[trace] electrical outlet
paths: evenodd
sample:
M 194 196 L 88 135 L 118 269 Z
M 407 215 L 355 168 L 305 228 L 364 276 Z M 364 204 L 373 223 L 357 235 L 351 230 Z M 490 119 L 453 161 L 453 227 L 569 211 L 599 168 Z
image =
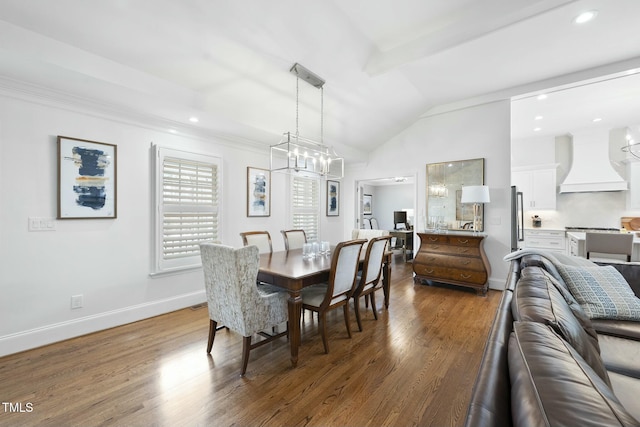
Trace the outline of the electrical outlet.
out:
M 77 309 L 82 307 L 83 305 L 83 296 L 84 295 L 81 294 L 77 295 L 71 296 L 71 309 Z

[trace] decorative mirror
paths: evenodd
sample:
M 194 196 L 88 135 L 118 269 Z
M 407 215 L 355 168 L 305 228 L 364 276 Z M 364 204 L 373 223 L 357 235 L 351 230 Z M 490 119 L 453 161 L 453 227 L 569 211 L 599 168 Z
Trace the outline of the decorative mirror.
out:
M 474 219 L 474 208 L 472 203 L 461 203 L 462 186 L 484 185 L 484 158 L 427 164 L 426 172 L 427 204 L 427 229 L 472 230 Z M 484 231 L 484 208 L 480 205 L 478 231 Z

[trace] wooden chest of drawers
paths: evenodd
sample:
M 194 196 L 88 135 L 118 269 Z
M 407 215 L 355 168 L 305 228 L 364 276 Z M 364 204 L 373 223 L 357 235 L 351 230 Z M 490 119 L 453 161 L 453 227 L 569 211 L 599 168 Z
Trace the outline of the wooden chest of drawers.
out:
M 488 287 L 488 279 L 490 272 L 490 267 L 483 248 L 484 236 L 480 234 L 464 233 L 417 233 L 420 239 L 420 246 L 413 262 L 413 268 L 415 275 L 414 281 L 422 280 L 446 283 L 474 288 L 479 295 L 486 295 Z

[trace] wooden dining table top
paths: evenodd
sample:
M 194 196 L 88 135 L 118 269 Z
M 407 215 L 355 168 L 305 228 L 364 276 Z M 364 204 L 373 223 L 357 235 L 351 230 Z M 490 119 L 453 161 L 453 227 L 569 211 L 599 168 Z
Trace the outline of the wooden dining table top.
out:
M 297 249 L 261 254 L 259 266 L 259 279 L 289 289 L 295 288 L 300 289 L 311 284 L 328 280 L 331 266 L 331 259 L 334 247 L 329 255 L 320 255 L 312 259 L 303 259 L 302 249 Z M 272 280 L 265 280 L 266 276 L 270 276 Z

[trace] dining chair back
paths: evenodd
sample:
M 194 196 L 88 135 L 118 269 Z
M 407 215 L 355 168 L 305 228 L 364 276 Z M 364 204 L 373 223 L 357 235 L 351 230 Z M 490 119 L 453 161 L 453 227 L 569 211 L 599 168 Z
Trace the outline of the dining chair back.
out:
M 373 217 L 369 219 L 370 223 L 371 229 L 377 230 L 379 229 L 379 225 L 377 219 Z
M 592 254 L 596 254 L 598 259 L 621 259 L 630 262 L 633 249 L 633 234 L 627 233 L 586 233 L 585 247 L 587 259 L 592 259 Z
M 243 335 L 243 350 L 241 376 L 245 374 L 248 363 L 250 350 L 288 334 L 288 326 L 284 332 L 268 334 L 267 330 L 275 331 L 275 327 L 288 322 L 287 292 L 268 292 L 258 288 L 256 282 L 259 266 L 259 250 L 253 245 L 236 249 L 225 245 L 210 243 L 201 243 L 200 247 L 210 323 L 207 353 L 211 352 L 218 323 L 223 324 L 229 329 Z M 266 339 L 251 344 L 253 335 L 259 335 Z
M 273 252 L 271 239 L 269 231 L 250 231 L 240 233 L 244 246 L 248 246 L 253 245 L 258 247 L 260 254 Z
M 319 313 L 319 327 L 323 342 L 325 353 L 329 353 L 326 325 L 326 313 L 331 310 L 343 306 L 345 323 L 349 338 L 351 338 L 351 334 L 349 318 L 349 300 L 355 288 L 356 280 L 361 249 L 366 240 L 362 239 L 342 242 L 337 245 L 332 256 L 329 279 L 327 283 L 319 284 L 304 288 L 301 290 L 303 308 Z
M 382 236 L 371 239 L 368 244 L 362 270 L 357 275 L 357 280 L 356 287 L 353 293 L 354 305 L 359 330 L 363 331 L 359 307 L 359 303 L 360 297 L 364 296 L 370 300 L 374 317 L 377 321 L 377 315 L 375 299 L 375 291 L 380 288 L 378 286 L 381 277 L 385 251 L 390 241 L 391 236 Z
M 306 242 L 307 244 L 307 240 L 305 231 L 301 229 L 297 230 L 281 230 L 284 240 L 285 246 L 285 250 L 301 249 Z

